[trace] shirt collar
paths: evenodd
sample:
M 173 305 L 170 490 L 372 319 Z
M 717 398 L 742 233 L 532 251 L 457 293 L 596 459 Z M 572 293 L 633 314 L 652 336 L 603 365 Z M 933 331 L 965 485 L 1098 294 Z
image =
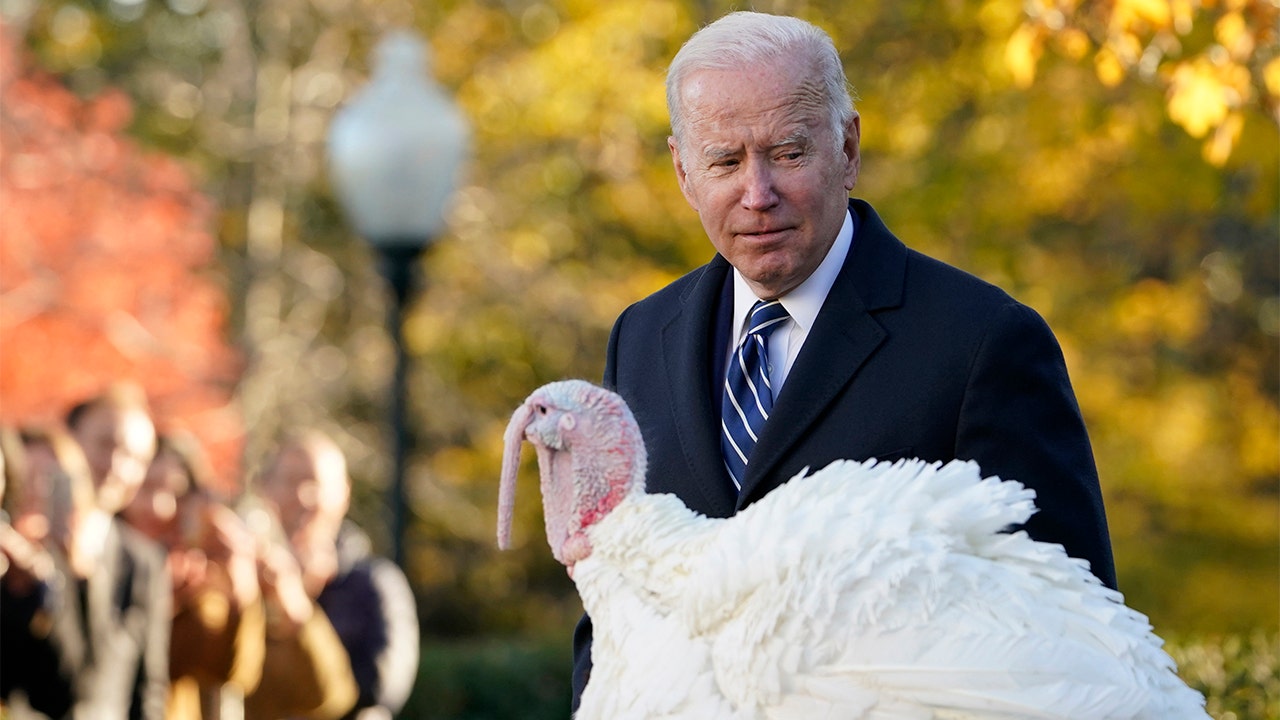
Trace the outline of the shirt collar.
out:
M 847 210 L 844 222 L 825 258 L 807 279 L 780 299 L 793 321 L 807 333 L 814 323 L 827 295 L 842 267 L 851 247 L 855 228 L 851 213 Z M 746 329 L 746 320 L 753 305 L 759 300 L 736 267 L 733 271 L 734 293 L 733 337 L 735 347 Z

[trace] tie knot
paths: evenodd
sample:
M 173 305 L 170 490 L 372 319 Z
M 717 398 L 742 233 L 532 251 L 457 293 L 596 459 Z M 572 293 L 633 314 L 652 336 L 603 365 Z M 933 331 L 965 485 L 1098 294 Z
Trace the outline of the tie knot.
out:
M 790 316 L 779 300 L 763 301 L 758 301 L 752 308 L 749 317 L 749 335 L 759 335 L 766 338 Z

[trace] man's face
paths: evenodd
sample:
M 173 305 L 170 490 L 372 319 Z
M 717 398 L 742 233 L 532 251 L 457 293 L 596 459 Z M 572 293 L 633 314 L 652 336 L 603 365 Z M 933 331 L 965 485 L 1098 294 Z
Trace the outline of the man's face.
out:
M 263 474 L 261 490 L 264 498 L 274 509 L 284 532 L 295 545 L 319 541 L 332 542 L 336 535 L 347 508 L 347 481 L 343 470 L 334 464 L 342 461 L 323 451 L 310 451 L 296 445 L 283 447 Z
M 274 508 L 286 535 L 291 536 L 311 523 L 316 517 L 319 507 L 319 485 L 315 465 L 308 453 L 297 447 L 290 447 L 281 451 L 263 477 L 262 493 Z
M 107 406 L 99 406 L 90 409 L 72 431 L 84 451 L 103 508 L 111 512 L 121 509 L 131 501 L 141 485 L 156 449 L 155 427 L 145 412 L 137 409 L 124 409 Z
M 680 91 L 686 120 L 683 138 L 668 140 L 682 193 L 697 213 L 714 247 L 742 274 L 759 298 L 769 299 L 783 295 L 802 283 L 821 263 L 845 219 L 848 193 L 855 186 L 859 165 L 859 121 L 856 115 L 839 139 L 835 138 L 825 103 L 808 64 L 785 59 L 770 67 L 728 71 L 702 70 L 688 75 Z

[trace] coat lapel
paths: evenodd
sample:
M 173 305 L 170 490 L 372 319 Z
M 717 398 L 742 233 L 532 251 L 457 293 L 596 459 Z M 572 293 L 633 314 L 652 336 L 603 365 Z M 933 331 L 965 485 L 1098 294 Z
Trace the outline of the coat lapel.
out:
M 670 394 L 667 399 L 678 434 L 681 447 L 695 485 L 713 508 L 719 509 L 721 515 L 731 514 L 735 503 L 735 494 L 722 461 L 718 430 L 720 426 L 719 407 L 712 404 L 711 368 L 719 354 L 713 346 L 713 324 L 718 321 L 720 313 L 714 310 L 719 304 L 729 266 L 718 254 L 687 294 L 680 310 L 664 328 L 661 337 L 664 368 L 670 382 L 666 384 Z
M 772 477 L 776 466 L 855 376 L 859 369 L 887 337 L 886 331 L 872 316 L 872 311 L 900 305 L 907 255 L 906 247 L 891 234 L 871 207 L 863 201 L 851 199 L 850 208 L 858 217 L 858 229 L 853 246 L 794 364 L 772 414 L 752 454 L 743 489 L 736 503 L 739 509 L 762 496 L 789 478 Z

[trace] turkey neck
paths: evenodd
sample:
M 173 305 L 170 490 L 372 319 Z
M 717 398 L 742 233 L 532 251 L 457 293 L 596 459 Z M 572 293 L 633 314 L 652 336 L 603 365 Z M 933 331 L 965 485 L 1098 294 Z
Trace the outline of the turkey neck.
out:
M 556 558 L 571 567 L 595 551 L 587 531 L 605 519 L 631 494 L 643 494 L 646 454 L 638 428 L 628 415 L 611 418 L 593 417 L 588 421 L 571 424 L 567 430 L 575 433 L 558 450 L 539 445 L 539 459 L 542 470 L 544 507 L 547 511 L 548 537 L 554 550 L 557 538 L 563 538 L 563 549 Z M 552 527 L 563 521 L 564 527 Z

